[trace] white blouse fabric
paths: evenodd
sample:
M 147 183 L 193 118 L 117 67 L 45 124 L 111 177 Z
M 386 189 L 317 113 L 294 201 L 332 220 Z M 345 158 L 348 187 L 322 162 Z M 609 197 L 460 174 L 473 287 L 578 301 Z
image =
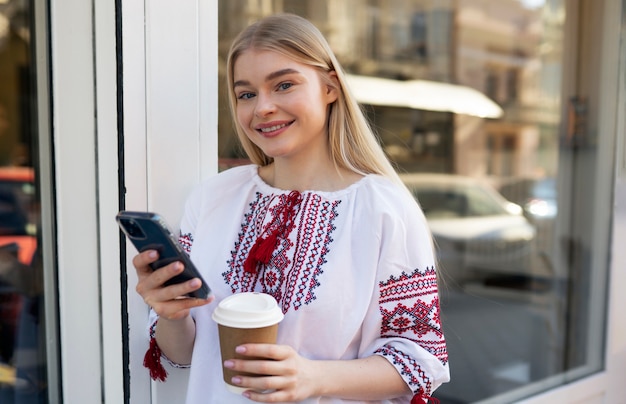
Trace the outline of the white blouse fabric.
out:
M 333 192 L 303 191 L 293 209 L 287 238 L 281 238 L 268 264 L 258 264 L 253 272 L 244 271 L 244 262 L 257 238 L 266 234 L 267 228 L 284 222 L 284 206 L 291 192 L 271 187 L 258 176 L 258 166 L 248 165 L 230 169 L 208 179 L 198 186 L 188 199 L 181 225 L 180 240 L 216 297 L 215 302 L 191 311 L 196 323 L 196 336 L 189 378 L 187 403 L 251 403 L 247 399 L 225 390 L 223 380 L 217 326 L 210 316 L 218 302 L 234 293 L 249 291 L 265 292 L 275 297 L 285 316 L 279 326 L 278 343 L 289 345 L 307 359 L 344 360 L 379 355 L 387 359 L 397 370 L 414 394 L 428 397 L 441 384 L 449 380 L 448 356 L 441 325 L 435 266 L 430 234 L 423 213 L 408 192 L 382 176 L 368 175 L 343 190 Z M 344 403 L 350 401 L 333 398 L 312 398 L 304 403 Z M 410 396 L 382 402 L 387 403 L 409 403 Z

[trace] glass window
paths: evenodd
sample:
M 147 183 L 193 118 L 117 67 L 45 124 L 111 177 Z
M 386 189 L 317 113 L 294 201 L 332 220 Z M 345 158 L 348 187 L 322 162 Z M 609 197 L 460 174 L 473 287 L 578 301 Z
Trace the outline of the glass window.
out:
M 593 16 L 570 22 L 566 0 L 503 0 L 440 2 L 425 0 L 268 1 L 220 0 L 220 73 L 224 72 L 228 45 L 239 30 L 257 17 L 290 10 L 312 20 L 324 33 L 346 71 L 360 80 L 353 82 L 366 95 L 367 77 L 385 78 L 407 87 L 395 105 L 376 105 L 370 96 L 362 106 L 377 130 L 382 146 L 423 208 L 437 242 L 441 275 L 442 314 L 450 358 L 451 382 L 438 389 L 435 396 L 443 402 L 464 403 L 486 400 L 513 401 L 602 369 L 604 287 L 591 286 L 591 274 L 606 274 L 608 268 L 594 263 L 608 262 L 606 247 L 594 243 L 585 228 L 607 235 L 609 228 L 599 228 L 580 212 L 590 212 L 599 201 L 586 191 L 578 176 L 595 172 L 596 149 L 560 138 L 561 128 L 571 128 L 575 140 L 581 125 L 594 125 L 585 118 L 596 115 L 583 100 L 575 99 L 568 106 L 562 88 L 574 88 L 580 83 L 563 83 L 568 77 L 567 50 L 586 46 L 565 36 L 566 28 L 589 29 Z M 220 169 L 245 162 L 231 125 L 225 88 L 220 89 Z M 592 59 L 579 57 L 577 69 L 586 72 Z M 574 125 L 563 120 L 561 111 L 569 107 Z
M 44 270 L 41 247 L 41 202 L 39 148 L 38 142 L 35 55 L 34 42 L 35 34 L 33 2 L 5 0 L 0 2 L 0 90 L 0 403 L 40 403 L 48 401 L 48 389 L 45 316 L 44 307 Z

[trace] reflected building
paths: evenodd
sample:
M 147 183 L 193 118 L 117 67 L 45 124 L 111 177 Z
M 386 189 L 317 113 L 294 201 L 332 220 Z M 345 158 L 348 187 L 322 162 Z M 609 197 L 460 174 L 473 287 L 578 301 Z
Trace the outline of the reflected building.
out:
M 19 2 L 0 2 L 0 165 L 31 165 L 30 150 L 30 145 L 34 128 L 31 112 L 31 73 L 30 69 L 31 59 L 31 44 L 28 26 L 28 7 Z

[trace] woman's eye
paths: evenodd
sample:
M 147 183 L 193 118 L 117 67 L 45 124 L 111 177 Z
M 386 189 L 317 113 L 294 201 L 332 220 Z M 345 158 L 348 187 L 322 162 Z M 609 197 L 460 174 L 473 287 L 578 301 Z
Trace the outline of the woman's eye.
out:
M 293 84 L 288 82 L 284 82 L 279 84 L 278 87 L 279 90 L 286 90 L 290 88 Z
M 246 92 L 239 94 L 237 98 L 239 99 L 246 100 L 254 97 L 254 93 Z

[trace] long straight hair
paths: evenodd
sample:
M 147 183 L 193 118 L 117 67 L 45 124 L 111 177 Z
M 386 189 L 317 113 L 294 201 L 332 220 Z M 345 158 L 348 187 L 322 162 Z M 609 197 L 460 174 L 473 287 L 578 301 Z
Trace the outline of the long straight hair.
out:
M 401 181 L 380 145 L 361 109 L 346 84 L 345 74 L 326 40 L 318 29 L 309 21 L 299 16 L 285 13 L 268 16 L 250 25 L 236 37 L 231 46 L 227 61 L 227 76 L 231 114 L 235 118 L 237 100 L 234 93 L 234 65 L 240 55 L 249 49 L 277 52 L 299 63 L 313 67 L 319 72 L 322 82 L 338 90 L 338 99 L 329 106 L 328 121 L 329 150 L 331 158 L 336 167 L 346 169 L 362 175 L 379 174 L 388 177 L 397 183 Z M 267 155 L 247 137 L 239 123 L 234 119 L 234 124 L 240 141 L 245 152 L 253 163 L 263 166 L 271 163 L 273 159 Z M 330 72 L 336 72 L 336 81 L 331 78 Z

